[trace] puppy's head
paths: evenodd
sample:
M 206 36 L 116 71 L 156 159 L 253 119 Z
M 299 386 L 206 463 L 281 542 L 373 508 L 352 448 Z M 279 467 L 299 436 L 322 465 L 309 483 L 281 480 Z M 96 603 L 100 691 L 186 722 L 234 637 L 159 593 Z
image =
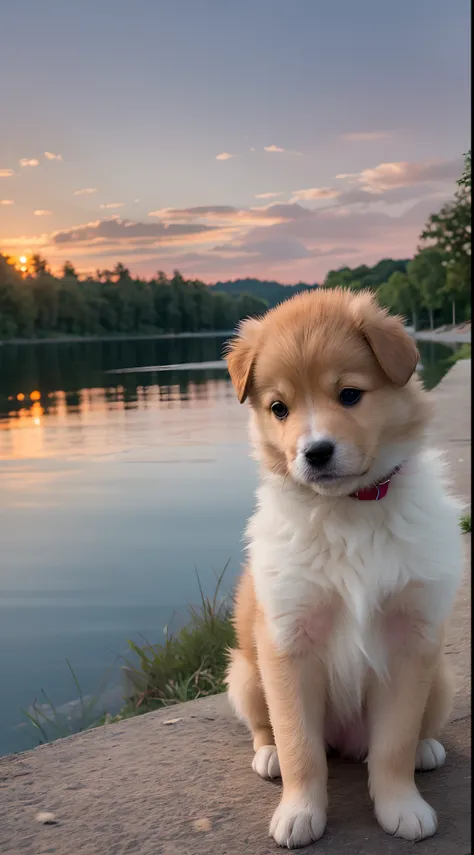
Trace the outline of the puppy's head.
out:
M 301 293 L 270 311 L 261 319 L 244 321 L 228 348 L 226 356 L 229 372 L 240 401 L 248 398 L 253 412 L 253 436 L 258 456 L 267 470 L 293 479 L 323 495 L 346 495 L 385 477 L 410 454 L 421 439 L 429 412 L 427 398 L 414 374 L 419 355 L 413 341 L 405 331 L 402 322 L 379 307 L 369 292 L 355 293 L 340 289 Z

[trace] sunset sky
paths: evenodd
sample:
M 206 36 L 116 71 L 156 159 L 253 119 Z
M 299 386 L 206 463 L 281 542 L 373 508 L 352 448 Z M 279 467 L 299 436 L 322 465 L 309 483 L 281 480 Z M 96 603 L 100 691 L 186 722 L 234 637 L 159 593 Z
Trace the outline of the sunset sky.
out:
M 383 256 L 410 257 L 427 216 L 453 194 L 470 138 L 469 61 L 470 0 L 165 0 L 2 0 L 1 11 L 0 252 L 16 255 L 40 252 L 56 268 L 69 258 L 82 273 L 124 262 L 136 275 L 150 275 L 160 269 L 210 281 L 248 276 L 286 281 L 321 281 L 329 268 L 375 262 Z

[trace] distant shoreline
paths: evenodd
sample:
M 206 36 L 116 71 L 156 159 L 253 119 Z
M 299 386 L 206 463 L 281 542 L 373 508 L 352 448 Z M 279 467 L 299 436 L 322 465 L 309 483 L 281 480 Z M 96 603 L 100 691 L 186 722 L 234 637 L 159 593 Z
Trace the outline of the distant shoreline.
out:
M 174 333 L 159 333 L 139 334 L 115 333 L 108 335 L 95 336 L 91 335 L 83 336 L 64 336 L 41 338 L 19 338 L 4 340 L 0 340 L 0 346 L 34 345 L 51 344 L 67 344 L 90 343 L 121 341 L 134 341 L 211 338 L 220 337 L 227 338 L 234 335 L 234 330 L 216 330 L 212 331 Z M 454 344 L 471 343 L 471 332 L 460 332 L 456 330 L 424 330 L 413 333 L 412 329 L 408 327 L 408 332 L 417 339 L 427 341 L 433 341 L 446 344 Z
M 229 337 L 234 334 L 234 330 L 215 330 L 213 331 L 190 332 L 176 333 L 151 333 L 147 334 L 119 333 L 113 333 L 109 335 L 103 335 L 95 336 L 91 335 L 81 336 L 76 335 L 40 338 L 20 338 L 0 340 L 0 346 L 50 344 L 90 343 L 119 341 L 160 340 L 175 339 Z
M 425 341 L 432 341 L 447 344 L 456 344 L 471 343 L 471 332 L 459 332 L 456 330 L 445 330 L 437 332 L 437 330 L 424 330 L 416 333 L 410 332 L 417 339 Z

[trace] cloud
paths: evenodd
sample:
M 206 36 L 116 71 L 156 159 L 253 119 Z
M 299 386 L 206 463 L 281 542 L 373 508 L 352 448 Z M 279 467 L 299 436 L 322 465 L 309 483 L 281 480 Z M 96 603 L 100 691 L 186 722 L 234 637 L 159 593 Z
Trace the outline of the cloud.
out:
M 264 192 L 266 193 L 255 194 L 255 198 L 258 199 L 269 199 L 278 197 L 284 195 L 283 192 Z
M 10 169 L 0 169 L 0 178 L 6 178 L 11 177 L 14 175 L 14 171 Z
M 222 152 L 216 156 L 216 160 L 223 161 L 225 161 L 233 158 L 237 156 L 228 152 Z
M 341 191 L 331 187 L 324 187 L 322 188 L 311 188 L 293 191 L 293 195 L 290 201 L 292 202 L 303 201 L 314 201 L 324 199 L 334 199 L 341 195 Z
M 0 201 L 0 205 L 8 206 L 14 204 L 14 200 L 2 199 Z
M 34 210 L 34 215 L 37 216 L 49 216 L 53 213 L 49 210 L 41 209 L 38 209 Z
M 264 146 L 264 151 L 270 153 L 283 153 L 296 155 L 301 156 L 302 154 L 301 152 L 287 149 L 274 145 Z
M 271 145 L 269 146 L 264 146 L 264 151 L 269 152 L 276 153 L 274 152 L 281 153 L 285 152 L 285 148 L 279 147 L 275 145 Z
M 344 264 L 374 263 L 382 257 L 409 257 L 416 249 L 420 233 L 430 213 L 439 209 L 454 190 L 454 181 L 463 169 L 460 161 L 428 161 L 424 163 L 382 163 L 346 176 L 337 187 L 309 187 L 295 192 L 290 202 L 280 201 L 274 193 L 259 194 L 263 204 L 242 208 L 231 205 L 205 205 L 182 208 L 166 208 L 150 211 L 150 220 L 146 222 L 121 218 L 115 215 L 63 229 L 33 236 L 0 239 L 0 248 L 9 254 L 19 254 L 19 250 L 40 251 L 54 266 L 70 256 L 80 269 L 89 270 L 109 259 L 130 261 L 139 275 L 151 275 L 158 267 L 167 271 L 180 268 L 187 276 L 199 276 L 208 281 L 224 278 L 256 276 L 284 281 L 322 281 L 329 267 L 336 269 Z
M 126 204 L 123 202 L 115 202 L 111 203 L 101 204 L 100 207 L 102 209 L 117 209 L 122 207 Z
M 346 133 L 342 134 L 342 138 L 348 141 L 358 142 L 361 141 L 375 141 L 388 138 L 389 134 L 383 131 L 371 131 L 367 132 L 356 132 Z
M 73 192 L 74 197 L 75 196 L 88 195 L 98 192 L 98 188 L 83 188 Z
M 216 227 L 204 224 L 187 223 L 189 224 L 144 223 L 112 217 L 67 229 L 59 230 L 51 235 L 51 242 L 56 245 L 69 244 L 83 244 L 106 245 L 111 243 L 132 245 L 137 242 L 141 242 L 143 246 L 149 244 L 153 246 L 162 243 L 172 243 L 182 240 L 189 240 L 197 235 L 204 237 L 210 232 L 217 231 Z
M 365 169 L 358 173 L 344 173 L 336 175 L 336 179 L 345 179 L 352 183 L 360 185 L 366 191 L 374 194 L 397 188 L 437 181 L 454 181 L 459 175 L 462 168 L 462 159 L 457 159 L 452 161 L 400 162 L 390 162 L 380 163 L 376 167 Z
M 33 159 L 22 158 L 19 162 L 21 167 L 35 167 L 39 165 L 39 161 L 38 160 L 33 158 Z
M 187 222 L 205 220 L 243 227 L 247 225 L 270 225 L 285 221 L 286 218 L 295 216 L 295 212 L 290 209 L 285 209 L 289 206 L 272 204 L 271 205 L 246 209 L 239 209 L 233 206 L 226 205 L 208 206 L 200 206 L 181 209 L 167 208 L 149 212 L 149 216 L 158 218 L 166 222 Z
M 48 160 L 55 160 L 62 161 L 63 159 L 61 154 L 55 154 L 51 152 L 46 151 L 45 150 L 44 155 Z

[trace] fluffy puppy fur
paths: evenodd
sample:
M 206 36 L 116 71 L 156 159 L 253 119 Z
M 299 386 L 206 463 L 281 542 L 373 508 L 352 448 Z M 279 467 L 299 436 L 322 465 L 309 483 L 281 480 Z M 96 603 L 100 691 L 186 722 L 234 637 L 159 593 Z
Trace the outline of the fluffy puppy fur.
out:
M 280 846 L 299 847 L 319 838 L 325 830 L 327 802 L 327 749 L 332 748 L 351 758 L 367 759 L 370 791 L 379 824 L 389 833 L 413 841 L 435 834 L 437 815 L 418 793 L 413 772 L 441 766 L 446 754 L 437 737 L 451 709 L 451 686 L 443 651 L 443 633 L 461 576 L 462 560 L 458 505 L 445 488 L 439 455 L 424 446 L 431 403 L 414 373 L 419 354 L 400 321 L 379 308 L 371 294 L 335 289 L 301 294 L 268 312 L 261 320 L 245 320 L 227 352 L 228 368 L 240 401 L 250 400 L 252 447 L 261 467 L 256 511 L 247 528 L 249 561 L 239 583 L 235 608 L 237 647 L 232 652 L 227 678 L 230 702 L 253 735 L 255 771 L 264 778 L 283 777 L 283 795 L 270 824 L 270 833 Z M 351 494 L 385 480 L 396 471 L 382 501 L 360 501 Z M 310 449 L 332 448 L 330 460 L 320 456 L 315 467 Z

